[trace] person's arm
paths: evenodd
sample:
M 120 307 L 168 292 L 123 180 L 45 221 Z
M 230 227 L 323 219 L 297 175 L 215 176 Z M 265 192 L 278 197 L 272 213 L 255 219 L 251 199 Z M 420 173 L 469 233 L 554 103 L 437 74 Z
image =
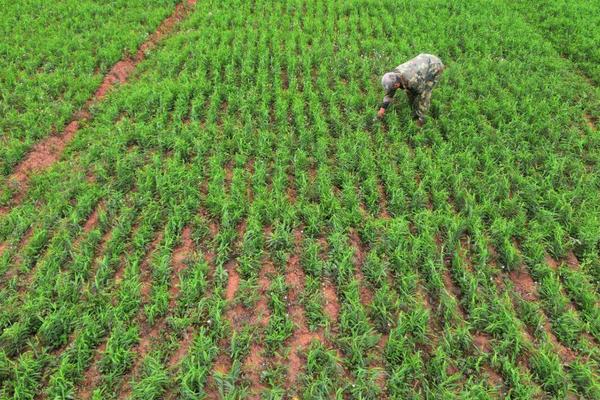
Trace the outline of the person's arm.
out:
M 383 99 L 383 101 L 380 106 L 377 116 L 379 118 L 383 118 L 384 115 L 387 109 L 391 103 L 392 103 L 395 92 L 395 90 L 388 92 Z

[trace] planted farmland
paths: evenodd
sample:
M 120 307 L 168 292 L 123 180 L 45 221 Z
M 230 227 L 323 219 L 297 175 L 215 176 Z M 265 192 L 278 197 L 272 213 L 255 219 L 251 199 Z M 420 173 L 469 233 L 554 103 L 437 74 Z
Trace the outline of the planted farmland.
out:
M 4 182 L 5 206 L 0 212 L 0 398 L 165 399 L 226 398 L 599 398 L 600 332 L 598 298 L 600 222 L 600 137 L 595 125 L 600 103 L 594 80 L 584 78 L 578 61 L 565 58 L 559 41 L 521 5 L 503 1 L 442 2 L 304 1 L 256 1 L 187 3 L 187 11 L 166 27 L 125 84 L 113 87 L 91 107 L 91 114 L 49 166 L 29 174 L 21 194 Z M 429 123 L 419 130 L 411 120 L 406 101 L 400 96 L 381 124 L 369 124 L 381 98 L 380 74 L 421 52 L 437 53 L 448 67 L 434 93 Z M 136 19 L 149 18 L 149 9 L 137 9 Z M 25 5 L 9 4 L 15 14 Z M 30 107 L 53 106 L 51 101 Z
M 32 0 L 14 2 L 2 0 L 0 4 L 3 14 L 0 23 L 0 33 L 4 39 L 0 47 L 2 54 L 0 65 L 1 70 L 0 91 L 3 95 L 0 105 L 0 131 L 2 135 L 0 151 L 0 177 L 5 178 L 36 142 L 50 135 L 60 133 L 70 120 L 74 112 L 82 107 L 88 98 L 95 92 L 112 65 L 128 54 L 133 54 L 144 40 L 172 10 L 176 0 L 129 1 L 117 0 L 109 3 L 91 0 L 51 2 Z

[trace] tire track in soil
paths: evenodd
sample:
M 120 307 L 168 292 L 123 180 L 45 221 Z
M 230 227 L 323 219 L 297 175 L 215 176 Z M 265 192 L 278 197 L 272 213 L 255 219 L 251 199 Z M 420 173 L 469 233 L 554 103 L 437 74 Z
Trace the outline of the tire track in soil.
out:
M 186 16 L 191 8 L 196 4 L 196 0 L 184 0 L 176 5 L 174 10 L 170 16 L 164 19 L 152 35 L 142 44 L 133 56 L 126 56 L 115 64 L 104 77 L 102 82 L 96 91 L 86 102 L 80 110 L 74 113 L 71 120 L 59 135 L 51 135 L 36 143 L 26 156 L 14 169 L 13 173 L 9 176 L 8 181 L 16 190 L 11 201 L 12 206 L 19 204 L 24 198 L 28 188 L 30 175 L 45 170 L 58 161 L 67 145 L 72 141 L 82 124 L 90 120 L 92 116 L 90 111 L 93 105 L 103 100 L 109 91 L 118 84 L 123 84 L 127 82 L 131 73 L 135 70 L 138 64 L 144 60 L 148 51 L 154 48 L 163 37 L 171 32 L 176 24 Z M 6 214 L 11 207 L 0 208 L 0 216 Z
M 122 381 L 125 387 L 121 386 L 121 390 L 118 396 L 119 400 L 128 398 L 132 391 L 131 381 L 133 377 L 138 376 L 144 360 L 146 356 L 150 351 L 153 345 L 167 329 L 167 318 L 164 316 L 151 327 L 145 322 L 140 335 L 141 339 L 135 350 L 137 356 L 129 373 L 123 377 Z M 180 274 L 187 268 L 186 261 L 194 252 L 194 244 L 191 235 L 191 226 L 185 226 L 182 231 L 180 245 L 174 249 L 171 258 L 171 263 L 172 269 L 170 283 L 168 312 L 172 312 L 176 306 L 178 296 L 180 292 Z M 141 274 L 147 281 L 142 283 L 142 287 L 147 286 L 149 291 L 151 284 L 151 274 Z

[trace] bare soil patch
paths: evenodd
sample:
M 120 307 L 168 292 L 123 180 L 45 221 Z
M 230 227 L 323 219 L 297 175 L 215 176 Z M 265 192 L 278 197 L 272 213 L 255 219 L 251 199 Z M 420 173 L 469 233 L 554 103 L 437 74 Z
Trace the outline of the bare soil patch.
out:
M 556 350 L 563 361 L 567 363 L 570 363 L 575 360 L 577 356 L 576 352 L 561 344 L 552 331 L 551 323 L 547 318 L 544 325 L 544 329 L 550 341 L 553 345 Z
M 86 233 L 90 232 L 93 229 L 97 226 L 99 217 L 99 207 L 96 207 L 92 213 L 88 218 L 85 223 L 83 227 L 83 232 Z
M 490 384 L 495 387 L 502 388 L 504 384 L 504 382 L 502 376 L 495 371 L 489 366 L 488 365 L 484 365 L 483 370 L 484 373 L 487 377 Z
M 575 269 L 579 269 L 579 262 L 573 251 L 569 251 L 567 254 L 566 259 L 567 264 L 570 268 Z
M 323 282 L 323 293 L 325 301 L 324 310 L 329 319 L 333 322 L 337 322 L 340 309 L 340 305 L 334 285 L 328 280 Z
M 595 118 L 591 115 L 587 113 L 583 115 L 585 116 L 584 117 L 588 126 L 593 130 L 596 130 L 597 119 Z
M 187 268 L 186 261 L 193 252 L 194 250 L 194 245 L 191 236 L 191 228 L 187 225 L 182 232 L 182 237 L 180 246 L 174 250 L 172 258 L 172 267 L 170 291 L 170 295 L 169 308 L 171 309 L 175 306 L 180 289 L 180 278 L 179 276 L 182 271 Z
M 520 270 L 512 271 L 509 274 L 510 280 L 515 284 L 515 289 L 525 300 L 530 301 L 537 301 L 538 299 L 536 284 L 533 280 L 530 275 L 525 269 L 521 268 Z
M 98 348 L 95 353 L 94 357 L 89 367 L 84 374 L 84 376 L 79 386 L 77 398 L 80 399 L 90 399 L 93 391 L 100 381 L 101 377 L 101 374 L 98 368 L 98 364 L 106 348 L 107 344 L 105 340 Z
M 372 292 L 368 289 L 366 280 L 362 271 L 362 267 L 364 262 L 365 256 L 365 251 L 364 247 L 356 230 L 352 229 L 350 233 L 350 240 L 351 244 L 355 251 L 355 255 L 356 277 L 359 283 L 360 291 L 361 302 L 365 305 L 371 304 L 373 296 Z
M 380 216 L 383 219 L 390 219 L 391 217 L 387 209 L 387 199 L 385 190 L 382 184 L 378 183 L 379 200 Z
M 270 277 L 275 274 L 275 268 L 271 260 L 266 260 L 259 274 L 258 283 L 259 298 L 252 313 L 250 323 L 256 325 L 261 330 L 267 327 L 270 316 L 267 294 L 270 284 Z M 268 360 L 265 360 L 263 356 L 264 347 L 262 343 L 262 338 L 259 338 L 252 343 L 249 355 L 245 358 L 243 369 L 245 377 L 250 381 L 251 385 L 250 389 L 252 396 L 259 398 L 264 386 L 260 381 L 262 372 L 268 364 Z M 270 228 L 266 228 L 264 234 L 270 234 Z
M 240 276 L 236 270 L 236 266 L 234 262 L 229 262 L 227 268 L 228 276 L 228 280 L 225 293 L 225 299 L 229 302 L 233 301 L 234 298 L 239 286 L 240 282 Z
M 558 261 L 557 261 L 552 257 L 548 254 L 545 255 L 545 260 L 548 265 L 551 268 L 556 271 L 558 269 L 559 265 Z
M 473 343 L 481 352 L 485 353 L 489 353 L 491 349 L 490 338 L 487 334 L 479 332 L 473 335 Z

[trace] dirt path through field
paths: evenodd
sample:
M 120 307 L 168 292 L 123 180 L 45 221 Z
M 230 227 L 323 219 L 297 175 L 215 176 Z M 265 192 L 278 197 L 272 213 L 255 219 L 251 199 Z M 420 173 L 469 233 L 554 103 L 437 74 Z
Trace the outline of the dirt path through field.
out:
M 23 199 L 28 189 L 30 175 L 48 168 L 59 159 L 65 148 L 72 140 L 83 122 L 88 121 L 91 117 L 90 110 L 92 106 L 102 100 L 111 89 L 118 84 L 123 84 L 127 82 L 131 73 L 135 70 L 138 64 L 145 59 L 147 52 L 155 47 L 162 38 L 173 30 L 175 25 L 187 15 L 195 4 L 197 0 L 185 0 L 175 6 L 173 13 L 162 22 L 155 31 L 139 48 L 135 55 L 126 57 L 116 63 L 105 76 L 101 84 L 94 94 L 88 99 L 82 108 L 74 114 L 71 120 L 59 135 L 51 135 L 37 143 L 23 160 L 15 168 L 8 181 L 16 190 L 11 202 L 13 206 L 20 203 Z M 11 207 L 2 207 L 0 211 L 0 216 L 8 212 Z

